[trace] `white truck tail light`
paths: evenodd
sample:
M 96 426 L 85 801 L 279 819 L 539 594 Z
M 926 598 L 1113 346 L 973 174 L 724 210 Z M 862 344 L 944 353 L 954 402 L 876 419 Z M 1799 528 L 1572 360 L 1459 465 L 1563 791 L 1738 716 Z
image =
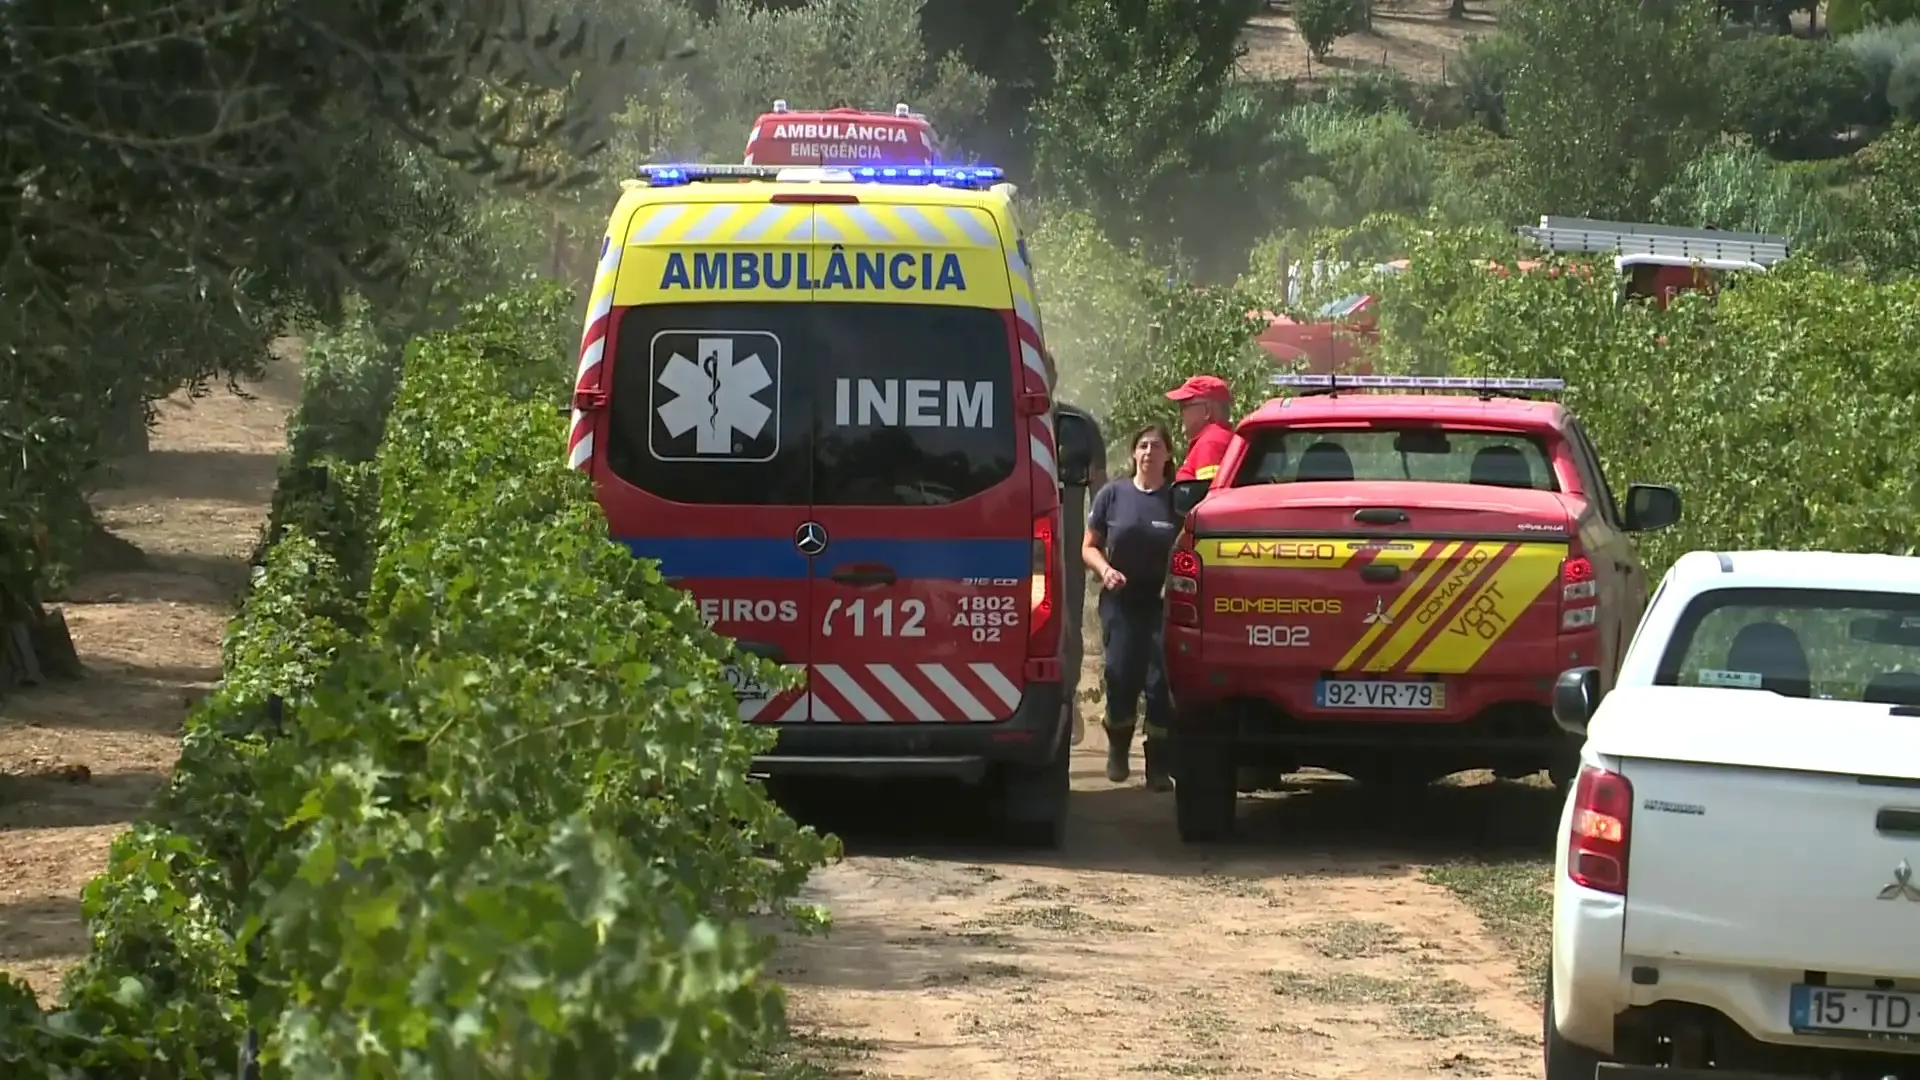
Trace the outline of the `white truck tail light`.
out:
M 1576 779 L 1567 861 L 1569 879 L 1582 887 L 1622 896 L 1626 895 L 1633 792 L 1631 783 L 1622 775 L 1591 765 L 1583 765 Z

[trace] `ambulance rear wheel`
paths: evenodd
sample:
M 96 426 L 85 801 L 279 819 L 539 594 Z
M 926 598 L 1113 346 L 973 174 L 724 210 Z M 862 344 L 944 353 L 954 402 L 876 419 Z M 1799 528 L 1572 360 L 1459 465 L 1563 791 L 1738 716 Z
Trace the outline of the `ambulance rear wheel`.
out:
M 1064 842 L 1070 790 L 1071 748 L 1064 743 L 1056 749 L 1053 761 L 1041 765 L 1008 764 L 1001 773 L 1002 829 L 1007 840 L 1017 846 L 1047 849 L 1059 848 Z
M 1230 838 L 1234 827 L 1239 773 L 1234 764 L 1230 744 L 1219 740 L 1197 739 L 1178 743 L 1175 758 L 1175 803 L 1177 830 L 1182 841 L 1188 843 L 1212 843 Z

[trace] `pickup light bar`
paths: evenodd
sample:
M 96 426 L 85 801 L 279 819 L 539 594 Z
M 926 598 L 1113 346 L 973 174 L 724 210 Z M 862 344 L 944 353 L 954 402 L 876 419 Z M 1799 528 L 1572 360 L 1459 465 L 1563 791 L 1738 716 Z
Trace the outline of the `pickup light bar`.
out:
M 1493 378 L 1378 375 L 1275 374 L 1271 381 L 1274 386 L 1332 390 L 1351 388 L 1382 388 L 1428 390 L 1461 390 L 1479 392 L 1508 392 L 1557 393 L 1567 390 L 1566 380 L 1551 378 Z
M 940 186 L 970 190 L 990 190 L 994 185 L 1006 182 L 1005 170 L 992 166 L 868 166 L 846 167 L 706 164 L 702 165 L 642 165 L 639 170 L 639 177 L 652 187 L 673 187 L 713 180 L 753 180 L 783 182 L 846 183 L 872 183 L 911 186 Z

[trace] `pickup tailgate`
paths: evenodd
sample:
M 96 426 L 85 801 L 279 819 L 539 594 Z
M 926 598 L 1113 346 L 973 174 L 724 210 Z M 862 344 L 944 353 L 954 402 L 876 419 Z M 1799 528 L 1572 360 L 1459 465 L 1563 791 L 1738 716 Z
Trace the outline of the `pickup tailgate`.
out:
M 1920 877 L 1908 877 L 1920 860 L 1920 718 L 1895 716 L 1888 705 L 1786 698 L 1768 691 L 1638 686 L 1611 694 L 1589 733 L 1589 748 L 1616 760 L 1633 787 L 1624 945 L 1629 955 L 1757 968 L 1889 976 L 1913 976 L 1910 943 L 1920 927 Z
M 1323 482 L 1228 489 L 1211 493 L 1196 512 L 1196 549 L 1203 567 L 1202 652 L 1207 664 L 1283 668 L 1307 675 L 1407 676 L 1499 675 L 1550 676 L 1558 671 L 1559 581 L 1567 549 L 1568 509 L 1557 493 L 1435 483 Z

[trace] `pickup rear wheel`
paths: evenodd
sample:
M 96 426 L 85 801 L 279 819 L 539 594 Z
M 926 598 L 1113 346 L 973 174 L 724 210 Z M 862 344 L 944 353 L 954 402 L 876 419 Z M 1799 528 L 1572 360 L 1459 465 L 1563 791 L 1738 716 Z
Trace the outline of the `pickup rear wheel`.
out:
M 1208 843 L 1227 839 L 1233 831 L 1238 787 L 1238 771 L 1233 762 L 1230 744 L 1222 740 L 1200 738 L 1179 740 L 1175 746 L 1175 803 L 1177 828 L 1181 841 L 1189 843 Z
M 1543 1010 L 1544 1080 L 1593 1080 L 1601 1064 L 1610 1060 L 1609 1056 L 1571 1042 L 1561 1036 L 1554 1021 L 1554 1009 L 1551 983 L 1549 979 Z

